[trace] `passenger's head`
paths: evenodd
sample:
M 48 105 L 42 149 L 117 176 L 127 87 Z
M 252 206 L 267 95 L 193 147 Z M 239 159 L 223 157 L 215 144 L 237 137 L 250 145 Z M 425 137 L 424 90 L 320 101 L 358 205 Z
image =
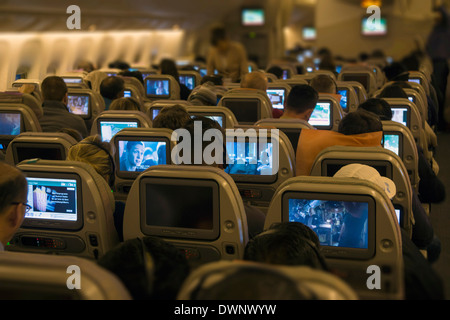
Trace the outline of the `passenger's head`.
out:
M 391 108 L 388 102 L 387 103 L 384 99 L 372 98 L 366 101 L 360 105 L 359 105 L 358 109 L 362 109 L 373 113 L 379 116 L 380 120 L 383 121 L 388 121 L 392 120 L 392 116 L 393 116 Z
M 266 76 L 264 73 L 257 71 L 249 73 L 248 73 L 244 75 L 240 85 L 242 89 L 243 88 L 252 89 L 257 89 L 266 92 L 268 84 L 268 81 Z
M 130 68 L 130 66 L 127 62 L 119 60 L 117 60 L 108 64 L 108 67 L 111 68 L 117 69 L 126 70 Z
M 362 109 L 348 114 L 340 121 L 338 129 L 338 132 L 345 135 L 355 135 L 362 134 L 366 133 L 379 132 L 383 131 L 383 127 L 379 117 L 373 113 Z
M 119 110 L 136 111 L 140 111 L 140 105 L 138 101 L 136 99 L 128 97 L 121 97 L 123 98 L 114 99 L 109 108 L 109 110 Z
M 71 128 L 62 128 L 58 130 L 58 132 L 63 133 L 65 133 L 69 135 L 73 138 L 78 142 L 81 142 L 83 139 L 83 137 L 79 131 Z
M 171 244 L 157 237 L 143 237 L 144 248 L 142 245 L 142 241 L 138 238 L 127 240 L 105 254 L 98 261 L 99 265 L 115 274 L 123 283 L 131 295 L 135 300 L 175 300 L 177 294 L 183 282 L 189 273 L 189 266 L 185 257 L 180 251 Z
M 132 77 L 138 80 L 143 86 L 144 84 L 143 76 L 141 72 L 137 70 L 133 71 L 125 70 L 123 71 L 121 71 L 118 75 L 126 77 Z
M 67 94 L 68 90 L 66 84 L 62 78 L 57 76 L 49 76 L 42 81 L 41 86 L 41 90 L 44 100 L 47 100 L 63 102 L 67 103 Z
M 71 161 L 79 161 L 91 165 L 99 175 L 103 177 L 108 184 L 112 187 L 113 186 L 114 170 L 114 164 L 112 156 L 112 152 L 110 144 L 101 140 L 100 136 L 97 135 L 88 137 L 70 148 L 66 160 Z
M 202 85 L 209 82 L 217 86 L 223 86 L 223 76 L 221 75 L 207 75 L 203 77 L 200 84 Z
M 216 94 L 213 86 L 211 86 L 207 83 L 205 84 L 197 87 L 193 89 L 189 96 L 187 100 L 190 104 L 198 106 L 216 106 L 217 104 L 217 94 Z
M 191 138 L 191 156 L 190 163 L 195 165 L 195 152 L 199 151 L 193 142 L 199 139 L 202 141 L 202 145 L 201 149 L 202 155 L 202 161 L 201 165 L 210 165 L 216 167 L 222 168 L 222 169 L 226 167 L 226 154 L 225 141 L 226 137 L 225 133 L 223 129 L 218 122 L 208 118 L 201 116 L 196 116 L 191 119 L 184 125 L 183 129 L 187 130 Z M 212 142 L 222 146 L 222 154 L 216 154 L 216 151 L 221 151 L 215 149 L 210 155 L 215 159 L 214 163 L 210 164 L 205 162 L 204 151 Z M 210 129 L 217 130 L 218 136 L 213 136 L 212 141 L 205 141 L 203 138 L 205 133 Z M 200 128 L 201 125 L 201 131 L 195 128 Z M 222 141 L 217 141 L 216 139 L 220 139 Z M 201 137 L 197 136 L 201 133 Z
M 319 93 L 336 94 L 337 92 L 337 87 L 335 82 L 330 76 L 326 75 L 318 75 L 312 79 L 309 85 L 313 88 Z
M 384 68 L 383 70 L 388 81 L 408 81 L 409 79 L 409 74 L 407 69 L 403 64 L 396 62 L 395 62 L 390 65 Z
M 397 84 L 393 84 L 384 88 L 379 95 L 380 98 L 397 98 L 408 99 L 408 96 L 401 86 Z
M 323 256 L 320 252 L 320 242 L 316 234 L 308 227 L 302 223 L 292 222 L 274 225 L 270 228 L 250 240 L 246 246 L 244 254 L 244 260 L 280 265 L 301 265 L 324 270 L 328 269 L 324 262 L 325 260 Z
M 118 98 L 123 97 L 125 88 L 125 84 L 124 80 L 120 77 L 115 76 L 111 76 L 106 78 L 101 82 L 100 88 L 100 92 L 103 97 L 112 100 L 114 100 Z
M 166 128 L 174 130 L 184 127 L 184 126 L 191 118 L 185 107 L 181 105 L 175 105 L 173 106 L 169 106 L 165 107 L 159 112 L 158 116 L 153 119 L 152 126 L 154 128 Z
M 283 69 L 281 67 L 277 66 L 272 66 L 265 72 L 275 75 L 278 79 L 282 79 L 283 75 Z
M 0 242 L 5 246 L 7 245 L 23 222 L 25 214 L 27 210 L 27 198 L 28 186 L 26 178 L 20 170 L 3 162 L 0 162 Z
M 163 59 L 160 63 L 159 70 L 160 68 L 160 73 L 164 75 L 169 75 L 175 78 L 176 81 L 179 81 L 179 73 L 176 64 L 173 60 L 169 59 Z
M 308 85 L 297 85 L 292 88 L 286 100 L 285 113 L 289 113 L 294 115 L 299 118 L 308 121 L 315 108 L 318 101 L 318 93 L 315 89 Z
M 211 34 L 211 45 L 215 47 L 220 51 L 226 50 L 228 45 L 228 37 L 225 28 L 219 27 L 217 27 L 212 29 Z

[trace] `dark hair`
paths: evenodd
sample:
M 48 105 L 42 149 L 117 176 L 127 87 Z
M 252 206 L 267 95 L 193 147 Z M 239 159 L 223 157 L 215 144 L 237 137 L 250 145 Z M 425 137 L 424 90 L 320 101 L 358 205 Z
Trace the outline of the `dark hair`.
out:
M 116 60 L 116 61 L 109 63 L 108 67 L 111 68 L 125 70 L 130 68 L 130 66 L 127 62 L 119 60 Z
M 195 122 L 202 122 L 202 137 L 207 130 L 212 129 L 216 129 L 222 133 L 223 153 L 222 163 L 225 169 L 226 165 L 226 161 L 227 153 L 225 144 L 226 138 L 225 133 L 223 129 L 217 121 L 207 118 L 203 116 L 196 116 L 190 119 L 185 123 L 184 127 L 189 133 L 193 142 L 195 138 L 195 133 L 197 133 L 195 130 Z M 194 164 L 194 143 L 191 143 L 191 163 Z M 210 142 L 202 140 L 202 154 L 205 149 L 210 143 Z M 202 159 L 203 161 L 203 156 Z
M 274 75 L 279 79 L 281 79 L 283 75 L 283 69 L 281 67 L 277 66 L 271 66 L 266 72 Z
M 176 81 L 179 82 L 179 73 L 176 65 L 174 61 L 170 59 L 163 59 L 160 63 L 159 70 L 160 68 L 161 74 L 165 75 L 169 75 L 175 78 Z
M 68 91 L 67 86 L 63 79 L 61 77 L 55 76 L 50 76 L 46 78 L 45 78 L 41 84 L 41 90 L 43 97 L 44 100 L 47 100 L 62 101 Z
M 329 76 L 324 74 L 320 74 L 320 75 L 315 76 L 311 81 L 309 85 L 313 88 L 319 93 L 337 93 L 337 86 L 335 81 Z
M 137 70 L 133 71 L 125 70 L 123 71 L 121 71 L 118 75 L 126 77 L 132 77 L 138 79 L 140 83 L 144 85 L 144 83 L 143 76 L 141 72 Z
M 164 107 L 154 119 L 152 122 L 152 128 L 166 128 L 174 130 L 181 128 L 191 119 L 189 114 L 186 109 L 186 108 L 181 105 L 170 106 Z
M 10 205 L 14 202 L 22 202 L 26 196 L 28 188 L 27 180 L 21 171 L 10 165 L 4 162 L 0 162 L 0 214 Z
M 62 128 L 58 130 L 58 132 L 63 133 L 65 133 L 69 135 L 73 138 L 78 142 L 81 142 L 83 139 L 83 137 L 79 131 L 71 128 Z
M 218 42 L 224 40 L 228 39 L 227 38 L 226 30 L 224 28 L 220 27 L 215 27 L 217 28 L 212 29 L 211 34 L 211 45 L 213 46 L 217 46 Z
M 246 246 L 244 254 L 244 260 L 281 265 L 304 265 L 317 269 L 328 270 L 324 258 L 320 251 L 320 242 L 316 234 L 308 227 L 302 223 L 292 222 L 275 224 L 249 241 Z
M 200 84 L 202 85 L 208 82 L 212 82 L 214 85 L 218 86 L 222 86 L 223 84 L 223 76 L 221 75 L 207 75 L 203 77 Z
M 121 110 L 136 111 L 140 111 L 141 107 L 139 103 L 136 99 L 129 97 L 124 97 L 116 99 L 110 104 L 109 110 Z
M 409 74 L 407 69 L 403 64 L 396 62 L 395 62 L 390 65 L 384 68 L 383 70 L 385 74 L 387 79 L 390 81 L 408 81 L 409 79 Z
M 402 87 L 396 84 L 392 84 L 384 88 L 379 95 L 379 98 L 399 98 L 408 99 L 408 96 L 402 88 Z
M 123 91 L 125 87 L 125 83 L 123 79 L 121 77 L 113 76 L 109 76 L 102 81 L 100 87 L 100 92 L 102 96 L 108 99 L 113 100 L 117 98 L 118 98 L 119 93 Z
M 142 249 L 142 241 L 138 238 L 127 240 L 108 252 L 98 260 L 98 264 L 112 272 L 122 281 L 132 296 L 136 300 L 148 299 L 157 300 L 174 300 L 183 282 L 189 273 L 189 266 L 185 257 L 176 247 L 160 238 L 154 237 L 145 237 L 143 241 L 146 247 Z M 144 253 L 150 254 L 153 261 L 153 267 L 149 271 L 154 274 L 153 280 L 148 278 Z M 146 253 L 142 251 L 146 249 Z
M 387 103 L 384 99 L 372 98 L 366 101 L 359 106 L 358 109 L 363 109 L 367 111 L 371 112 L 379 116 L 381 121 L 388 121 L 392 120 L 392 116 L 393 116 L 391 108 L 388 102 Z
M 292 88 L 287 98 L 286 103 L 286 109 L 291 110 L 298 114 L 304 113 L 306 111 L 310 109 L 314 109 L 316 106 L 319 97 L 317 91 L 309 85 L 297 85 Z
M 374 132 L 378 132 L 383 131 L 383 127 L 379 117 L 373 113 L 361 109 L 354 112 L 348 114 L 343 118 L 339 124 L 338 132 L 345 135 L 354 135 Z

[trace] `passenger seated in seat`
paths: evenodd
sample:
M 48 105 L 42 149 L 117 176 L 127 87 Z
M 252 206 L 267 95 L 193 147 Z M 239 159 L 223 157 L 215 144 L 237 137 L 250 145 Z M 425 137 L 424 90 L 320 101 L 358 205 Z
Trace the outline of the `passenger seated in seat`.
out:
M 71 147 L 69 150 L 66 160 L 71 161 L 78 161 L 91 165 L 99 175 L 103 177 L 112 190 L 114 188 L 115 174 L 115 166 L 112 154 L 111 146 L 109 143 L 101 141 L 101 137 L 97 135 L 98 136 L 91 136 L 83 140 L 79 143 Z M 116 201 L 115 203 L 114 222 L 120 241 L 123 241 L 123 218 L 125 207 L 125 203 L 121 201 Z
M 104 99 L 105 105 L 105 110 L 109 110 L 111 103 L 116 99 L 124 97 L 125 84 L 124 80 L 120 77 L 115 76 L 111 76 L 106 78 L 101 82 L 100 87 L 100 93 Z
M 190 94 L 191 94 L 191 90 L 184 84 L 180 82 L 178 70 L 176 65 L 174 61 L 170 59 L 163 59 L 160 64 L 159 69 L 160 73 L 163 75 L 169 75 L 171 76 L 176 80 L 179 85 L 180 89 L 180 99 L 183 100 L 187 100 Z
M 292 88 L 286 100 L 283 116 L 282 114 L 281 119 L 295 119 L 307 125 L 312 129 L 313 128 L 308 122 L 317 104 L 318 100 L 318 95 L 317 91 L 308 85 L 297 85 Z
M 210 129 L 214 129 L 218 130 L 222 133 L 223 139 L 223 152 L 222 163 L 215 163 L 210 166 L 217 167 L 221 169 L 226 169 L 227 165 L 226 163 L 227 153 L 225 145 L 225 133 L 221 126 L 215 121 L 207 118 L 199 116 L 189 120 L 184 127 L 190 134 L 191 138 L 191 156 L 194 160 L 195 147 L 193 142 L 197 139 L 194 134 L 197 133 L 194 129 L 195 122 L 201 122 L 202 126 L 202 132 L 198 132 L 203 135 L 201 139 L 202 143 L 202 148 L 201 150 L 203 155 L 204 150 L 209 146 L 210 142 L 203 141 L 203 137 L 204 133 Z M 251 238 L 263 231 L 265 219 L 264 213 L 258 209 L 248 205 L 244 203 L 245 210 L 247 217 L 247 221 L 249 238 Z M 192 159 L 190 163 L 195 163 Z M 207 165 L 204 161 L 203 165 Z M 202 155 L 203 162 L 204 160 Z
M 128 290 L 134 300 L 175 300 L 180 288 L 190 271 L 189 266 L 184 254 L 171 244 L 157 237 L 144 237 L 127 240 L 108 252 L 99 259 L 98 264 L 104 268 L 110 271 L 120 279 Z
M 378 117 L 371 113 L 362 110 L 350 113 L 341 120 L 338 130 L 339 132 L 303 129 L 300 135 L 296 156 L 297 162 L 297 176 L 309 176 L 313 165 L 316 158 L 319 153 L 326 148 L 338 145 L 343 146 L 380 147 L 383 134 L 383 130 L 381 122 Z
M 173 106 L 164 107 L 159 113 L 157 117 L 153 120 L 152 125 L 153 128 L 165 128 L 169 129 L 174 130 L 184 127 L 184 126 L 191 118 L 185 107 L 181 105 L 175 105 Z
M 190 94 L 187 99 L 190 104 L 196 106 L 216 106 L 218 103 L 218 98 L 216 92 L 216 87 L 209 83 L 205 83 L 205 84 L 198 86 L 192 90 Z
M 3 162 L 0 162 L 0 252 L 3 251 L 8 242 L 10 241 L 24 220 L 25 214 L 31 207 L 27 202 L 28 183 L 25 177 L 21 171 Z
M 328 94 L 336 98 L 337 101 L 340 102 L 342 97 L 337 91 L 337 87 L 336 83 L 330 76 L 323 74 L 319 75 L 318 75 L 312 79 L 309 85 L 313 88 L 320 94 Z
M 49 76 L 42 81 L 41 88 L 44 101 L 43 106 L 43 114 L 39 121 L 43 132 L 57 132 L 62 128 L 70 128 L 79 131 L 83 137 L 88 137 L 88 131 L 85 122 L 80 116 L 70 113 L 67 107 L 68 97 L 68 90 L 65 82 L 61 77 L 53 76 Z
M 280 265 L 298 266 L 302 265 L 311 267 L 315 269 L 328 270 L 323 256 L 320 251 L 320 242 L 316 233 L 304 224 L 297 222 L 286 222 L 272 225 L 269 229 L 259 234 L 247 243 L 244 254 L 244 260 Z

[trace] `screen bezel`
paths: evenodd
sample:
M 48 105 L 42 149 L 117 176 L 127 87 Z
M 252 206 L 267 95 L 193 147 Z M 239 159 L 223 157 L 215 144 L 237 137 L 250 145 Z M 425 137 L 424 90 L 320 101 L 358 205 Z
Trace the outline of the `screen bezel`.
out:
M 343 73 L 342 76 L 342 81 L 347 82 L 356 82 L 362 85 L 362 86 L 367 92 L 371 91 L 369 90 L 370 80 L 370 76 L 369 74 L 361 73 Z M 357 80 L 353 79 L 349 79 L 346 77 L 365 77 L 366 79 L 366 85 Z
M 89 119 L 91 118 L 92 110 L 92 97 L 90 94 L 86 93 L 70 93 L 69 91 L 68 96 L 68 97 L 73 96 L 87 96 L 88 98 L 88 112 L 86 115 L 73 113 L 70 110 L 70 108 L 68 104 L 67 103 L 67 108 L 70 113 L 75 115 L 79 116 L 84 119 Z
M 271 184 L 275 183 L 278 179 L 278 172 L 274 175 L 256 175 L 234 174 L 229 174 L 233 179 L 237 183 L 242 183 Z M 250 143 L 249 138 L 244 136 L 234 136 L 234 142 L 239 142 L 238 139 L 245 138 L 245 144 Z M 267 143 L 272 143 L 272 152 L 273 150 L 273 146 L 275 143 L 273 138 L 269 134 Z M 259 138 L 256 143 L 259 148 Z M 227 151 L 227 159 L 229 158 L 228 149 Z M 228 140 L 228 135 L 226 141 L 227 142 L 232 142 Z M 272 153 L 272 158 L 275 156 Z M 228 164 L 229 169 L 231 164 Z M 272 165 L 274 161 L 272 159 Z M 281 159 L 278 159 L 278 163 L 279 161 Z M 279 162 L 279 166 L 281 165 Z
M 311 125 L 315 128 L 319 130 L 332 130 L 334 123 L 334 118 L 333 101 L 331 100 L 319 100 L 316 105 L 316 108 L 319 103 L 328 103 L 330 106 L 330 124 L 326 126 L 314 125 L 308 122 Z M 314 113 L 314 110 L 313 113 L 311 115 Z
M 173 178 L 143 177 L 139 182 L 140 227 L 141 231 L 144 235 L 172 238 L 209 241 L 213 241 L 219 238 L 220 234 L 220 188 L 216 181 L 212 180 L 195 179 Z M 147 216 L 146 208 L 152 204 L 147 203 L 146 192 L 146 185 L 149 183 L 169 185 L 185 186 L 187 187 L 195 185 L 201 187 L 211 187 L 213 192 L 213 230 L 172 227 L 146 225 Z
M 321 252 L 328 258 L 362 260 L 370 260 L 375 254 L 376 250 L 375 246 L 376 242 L 376 202 L 370 195 L 354 195 L 331 193 L 318 193 L 298 191 L 291 191 L 289 192 L 285 192 L 282 196 L 282 206 L 281 210 L 282 222 L 289 222 L 289 200 L 292 199 L 318 200 L 329 201 L 335 201 L 358 202 L 368 203 L 368 244 L 367 249 L 347 248 L 341 247 L 321 246 Z
M 103 122 L 118 122 L 116 123 L 123 122 L 137 122 L 137 128 L 140 128 L 141 126 L 139 119 L 131 119 L 123 118 L 125 119 L 109 118 L 98 118 L 97 121 L 98 134 L 99 134 L 103 142 L 104 141 L 103 138 L 101 128 L 102 127 L 101 124 Z M 111 141 L 114 136 L 112 136 L 110 141 Z M 128 127 L 131 128 L 135 128 L 133 127 Z
M 251 98 L 245 99 L 247 98 L 223 98 L 222 103 L 222 105 L 230 110 L 235 116 L 239 124 L 246 125 L 252 125 L 254 124 L 261 119 L 261 101 L 257 99 Z M 254 122 L 240 121 L 236 115 L 233 108 L 232 110 L 228 105 L 227 107 L 227 102 L 235 103 L 239 102 L 244 104 L 250 102 L 256 102 L 257 104 L 256 112 L 257 110 L 256 118 Z
M 394 135 L 399 136 L 399 152 L 398 156 L 401 158 L 403 158 L 403 135 L 401 132 L 391 131 L 383 131 L 382 144 L 382 145 L 384 149 L 385 135 Z
M 122 136 L 118 135 L 114 140 L 114 146 L 117 151 L 114 156 L 114 160 L 116 164 L 116 171 L 115 173 L 118 178 L 129 180 L 134 180 L 145 171 L 138 171 L 134 172 L 124 171 L 120 170 L 120 165 L 119 142 L 122 141 L 126 142 L 131 141 L 154 142 L 166 142 L 166 164 L 171 164 L 171 140 L 167 137 L 136 137 Z
M 170 98 L 172 88 L 170 79 L 166 78 L 157 78 L 151 77 L 153 78 L 145 78 L 145 89 L 146 97 L 151 98 L 158 98 L 165 99 Z M 148 91 L 149 81 L 167 81 L 168 85 L 168 89 L 169 93 L 167 95 L 149 94 Z
M 42 172 L 26 171 L 25 169 L 24 173 L 26 177 L 33 178 L 37 178 L 69 180 L 76 180 L 77 185 L 77 189 L 76 193 L 77 197 L 77 221 L 66 221 L 45 219 L 41 219 L 25 218 L 23 222 L 21 227 L 29 229 L 46 229 L 64 231 L 77 231 L 82 229 L 84 225 L 83 199 L 82 184 L 82 179 L 78 174 L 74 173 L 48 172 Z
M 1 135 L 0 133 L 0 137 L 5 137 L 12 138 L 16 137 L 25 131 L 24 128 L 24 118 L 22 112 L 18 111 L 8 110 L 0 110 L 0 114 L 19 114 L 20 118 L 20 133 L 17 135 Z
M 13 155 L 14 163 L 17 164 L 25 160 L 34 159 L 36 159 L 36 157 L 31 158 L 27 159 L 19 160 L 19 155 L 18 148 L 27 148 L 31 146 L 35 148 L 52 149 L 57 149 L 60 151 L 62 159 L 58 159 L 40 158 L 38 159 L 51 160 L 65 160 L 67 155 L 66 150 L 62 145 L 58 144 L 47 143 L 35 142 L 14 142 L 11 144 Z

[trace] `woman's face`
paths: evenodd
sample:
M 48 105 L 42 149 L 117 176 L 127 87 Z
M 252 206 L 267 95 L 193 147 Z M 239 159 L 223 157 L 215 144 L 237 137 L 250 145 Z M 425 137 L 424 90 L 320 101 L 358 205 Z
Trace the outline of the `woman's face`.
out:
M 139 144 L 134 146 L 130 149 L 130 151 L 128 157 L 128 159 L 129 163 L 133 166 L 140 166 L 143 160 L 144 148 L 144 146 Z

